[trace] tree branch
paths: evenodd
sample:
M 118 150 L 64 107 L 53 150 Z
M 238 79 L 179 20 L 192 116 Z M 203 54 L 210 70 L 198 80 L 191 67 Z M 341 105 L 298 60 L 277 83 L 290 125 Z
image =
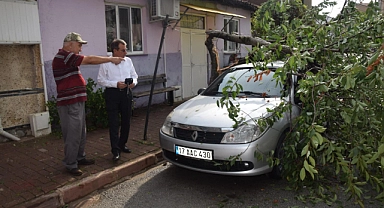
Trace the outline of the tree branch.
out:
M 211 39 L 215 37 L 234 42 L 238 43 L 242 43 L 242 44 L 255 46 L 259 45 L 264 46 L 268 46 L 272 44 L 272 43 L 265 40 L 261 38 L 257 37 L 242 36 L 236 35 L 232 35 L 224 32 L 209 30 L 211 31 L 207 31 L 206 33 Z M 292 49 L 288 46 L 284 45 L 280 45 L 282 46 L 282 52 L 287 54 L 291 54 L 293 53 L 293 49 Z

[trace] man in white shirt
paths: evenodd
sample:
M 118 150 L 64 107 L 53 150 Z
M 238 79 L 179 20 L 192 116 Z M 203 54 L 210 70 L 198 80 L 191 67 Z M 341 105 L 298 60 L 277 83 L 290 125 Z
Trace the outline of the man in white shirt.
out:
M 126 56 L 127 50 L 125 41 L 120 39 L 116 39 L 110 45 L 113 57 L 121 57 L 125 59 L 125 61 L 118 65 L 107 63 L 101 65 L 99 70 L 98 79 L 98 83 L 106 88 L 105 93 L 106 108 L 108 115 L 109 129 L 111 149 L 113 156 L 113 160 L 116 161 L 120 159 L 120 153 L 123 152 L 130 153 L 131 151 L 126 145 L 129 136 L 130 124 L 132 109 L 132 93 L 131 89 L 137 85 L 137 80 L 138 76 L 130 58 Z M 121 118 L 119 123 L 119 114 Z M 119 133 L 119 125 L 120 127 L 120 136 Z

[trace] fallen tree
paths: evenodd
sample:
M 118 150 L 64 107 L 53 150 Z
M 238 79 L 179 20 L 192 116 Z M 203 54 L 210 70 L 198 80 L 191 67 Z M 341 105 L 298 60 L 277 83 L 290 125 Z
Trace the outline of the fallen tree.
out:
M 218 74 L 234 65 L 246 63 L 246 59 L 247 58 L 243 57 L 239 59 L 238 63 L 222 68 L 219 67 L 219 55 L 217 50 L 213 42 L 213 38 L 220 38 L 225 40 L 234 42 L 246 45 L 257 46 L 270 46 L 273 44 L 276 51 L 281 46 L 281 52 L 285 54 L 291 54 L 293 53 L 292 49 L 287 46 L 283 45 L 277 45 L 258 37 L 254 37 L 235 35 L 220 31 L 215 31 L 211 30 L 206 32 L 208 36 L 205 43 L 209 53 L 211 61 L 211 78 L 210 82 L 216 78 Z
M 384 200 L 384 99 L 383 37 L 384 19 L 377 9 L 377 5 L 371 3 L 365 14 L 357 11 L 355 3 L 347 0 L 339 16 L 331 19 L 324 14 L 320 14 L 321 9 L 333 4 L 327 1 L 307 11 L 299 18 L 290 18 L 285 11 L 293 11 L 291 1 L 270 0 L 267 4 L 282 14 L 278 25 L 272 17 L 273 12 L 264 12 L 262 16 L 256 16 L 261 37 L 248 37 L 232 35 L 217 31 L 208 31 L 206 45 L 211 58 L 212 73 L 218 72 L 218 54 L 211 39 L 218 38 L 252 46 L 251 55 L 238 63 L 262 61 L 268 63 L 278 60 L 284 61 L 285 65 L 275 73 L 277 79 L 284 85 L 288 74 L 296 74 L 301 78 L 296 92 L 301 102 L 301 114 L 296 120 L 284 142 L 284 158 L 280 160 L 273 157 L 273 153 L 265 155 L 272 165 L 282 164 L 284 179 L 288 180 L 295 191 L 307 186 L 308 194 L 297 196 L 301 199 L 314 202 L 321 201 L 331 204 L 337 201 L 337 189 L 343 189 L 362 207 L 371 200 Z M 290 105 L 282 105 L 272 111 L 275 115 L 269 119 L 273 121 L 290 109 Z M 220 105 L 224 106 L 233 101 L 223 98 Z M 233 122 L 242 122 L 241 117 Z

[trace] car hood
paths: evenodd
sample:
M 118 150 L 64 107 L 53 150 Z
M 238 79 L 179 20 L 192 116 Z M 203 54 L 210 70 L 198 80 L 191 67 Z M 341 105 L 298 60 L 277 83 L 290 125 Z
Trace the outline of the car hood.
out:
M 199 95 L 185 102 L 173 110 L 171 121 L 176 123 L 197 126 L 211 127 L 224 128 L 231 128 L 235 124 L 234 121 L 229 118 L 228 113 L 226 107 L 221 108 L 217 106 L 217 101 L 219 101 L 221 97 L 203 96 Z M 239 114 L 240 117 L 245 117 L 245 121 L 254 118 L 262 117 L 267 115 L 267 108 L 272 109 L 283 101 L 279 98 L 237 98 L 236 100 L 232 100 L 233 104 L 240 104 L 241 111 Z

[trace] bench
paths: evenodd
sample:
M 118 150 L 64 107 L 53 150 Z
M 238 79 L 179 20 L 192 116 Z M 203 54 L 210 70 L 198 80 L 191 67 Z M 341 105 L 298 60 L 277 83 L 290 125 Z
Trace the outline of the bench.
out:
M 155 84 L 162 83 L 162 87 L 160 87 L 160 88 L 155 85 L 154 87 L 153 94 L 167 93 L 167 102 L 169 105 L 173 105 L 174 101 L 173 91 L 179 90 L 179 87 L 174 86 L 168 87 L 166 87 L 166 85 L 167 79 L 165 74 L 158 74 L 160 75 L 156 75 L 155 82 Z M 151 86 L 152 81 L 154 76 L 150 75 L 146 75 L 148 76 L 139 76 L 138 79 L 138 85 L 135 87 L 140 86 Z M 133 98 L 138 98 L 151 95 L 150 94 L 150 90 L 146 91 L 142 91 L 138 92 L 133 91 L 132 96 L 133 94 Z

